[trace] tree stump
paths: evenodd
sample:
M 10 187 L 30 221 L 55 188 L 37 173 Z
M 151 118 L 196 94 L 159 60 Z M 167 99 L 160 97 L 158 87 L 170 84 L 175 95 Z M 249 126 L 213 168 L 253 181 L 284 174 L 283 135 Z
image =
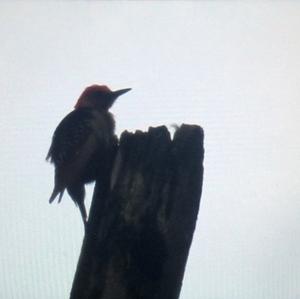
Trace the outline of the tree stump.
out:
M 198 214 L 203 180 L 203 159 L 204 155 L 203 142 L 204 135 L 202 129 L 195 125 L 182 125 L 175 133 L 172 141 L 166 127 L 150 128 L 148 132 L 122 133 L 110 175 L 105 178 L 101 176 L 96 182 L 86 234 L 83 243 L 81 253 L 72 287 L 70 299 L 178 299 L 186 263 Z

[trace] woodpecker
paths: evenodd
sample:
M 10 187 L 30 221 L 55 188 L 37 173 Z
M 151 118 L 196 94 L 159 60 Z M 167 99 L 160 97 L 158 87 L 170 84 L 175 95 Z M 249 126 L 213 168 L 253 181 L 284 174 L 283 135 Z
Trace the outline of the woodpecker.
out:
M 84 203 L 85 191 L 85 184 L 94 181 L 98 176 L 100 171 L 106 171 L 108 162 L 111 157 L 111 152 L 116 144 L 115 127 L 115 123 L 113 115 L 108 111 L 119 96 L 131 90 L 130 88 L 112 91 L 106 85 L 92 85 L 85 89 L 78 99 L 73 111 L 63 118 L 55 130 L 52 138 L 52 142 L 48 153 L 46 159 L 53 163 L 55 168 L 54 184 L 54 188 L 49 200 L 51 204 L 58 195 L 58 202 L 60 202 L 66 189 L 75 204 L 79 207 L 82 219 L 86 228 L 87 219 L 87 215 Z

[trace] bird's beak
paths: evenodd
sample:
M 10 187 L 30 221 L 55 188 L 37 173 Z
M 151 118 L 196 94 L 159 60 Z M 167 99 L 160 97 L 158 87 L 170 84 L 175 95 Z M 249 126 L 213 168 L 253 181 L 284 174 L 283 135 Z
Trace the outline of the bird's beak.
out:
M 125 93 L 131 90 L 131 88 L 126 88 L 128 89 L 123 89 L 112 92 L 112 93 L 114 97 L 115 98 L 116 98 Z

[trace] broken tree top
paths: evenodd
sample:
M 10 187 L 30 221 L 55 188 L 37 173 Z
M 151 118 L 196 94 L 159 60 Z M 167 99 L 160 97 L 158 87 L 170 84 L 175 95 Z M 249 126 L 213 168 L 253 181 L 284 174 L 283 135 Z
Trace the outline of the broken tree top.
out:
M 185 267 L 198 213 L 202 188 L 203 174 L 203 159 L 204 155 L 203 142 L 204 135 L 201 127 L 194 125 L 182 125 L 175 133 L 172 141 L 166 127 L 150 128 L 148 132 L 123 133 L 116 151 L 116 155 L 111 167 L 111 174 L 105 180 L 102 175 L 96 183 L 88 224 L 87 232 L 84 239 L 71 293 L 70 299 L 178 299 Z

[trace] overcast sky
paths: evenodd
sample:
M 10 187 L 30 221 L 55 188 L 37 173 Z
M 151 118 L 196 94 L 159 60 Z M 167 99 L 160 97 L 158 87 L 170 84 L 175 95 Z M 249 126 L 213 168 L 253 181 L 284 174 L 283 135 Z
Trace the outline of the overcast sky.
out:
M 72 110 L 76 100 L 85 87 L 94 83 L 106 84 L 113 89 L 132 87 L 132 91 L 120 98 L 111 111 L 116 115 L 118 135 L 124 130 L 146 129 L 151 126 L 187 123 L 201 125 L 205 131 L 205 174 L 201 208 L 186 270 L 181 299 L 300 299 L 300 139 L 299 135 L 300 103 L 300 3 L 296 1 L 252 2 L 211 1 L 203 2 L 172 1 L 110 2 L 8 2 L 0 2 L 0 93 L 1 97 L 0 124 L 1 143 L 0 154 L 1 223 L 0 228 L 0 297 L 11 299 L 66 299 L 70 291 L 83 236 L 83 227 L 79 212 L 66 194 L 60 205 L 47 203 L 53 187 L 53 168 L 45 159 L 54 129 L 63 116 Z M 89 206 L 92 187 L 86 199 Z

